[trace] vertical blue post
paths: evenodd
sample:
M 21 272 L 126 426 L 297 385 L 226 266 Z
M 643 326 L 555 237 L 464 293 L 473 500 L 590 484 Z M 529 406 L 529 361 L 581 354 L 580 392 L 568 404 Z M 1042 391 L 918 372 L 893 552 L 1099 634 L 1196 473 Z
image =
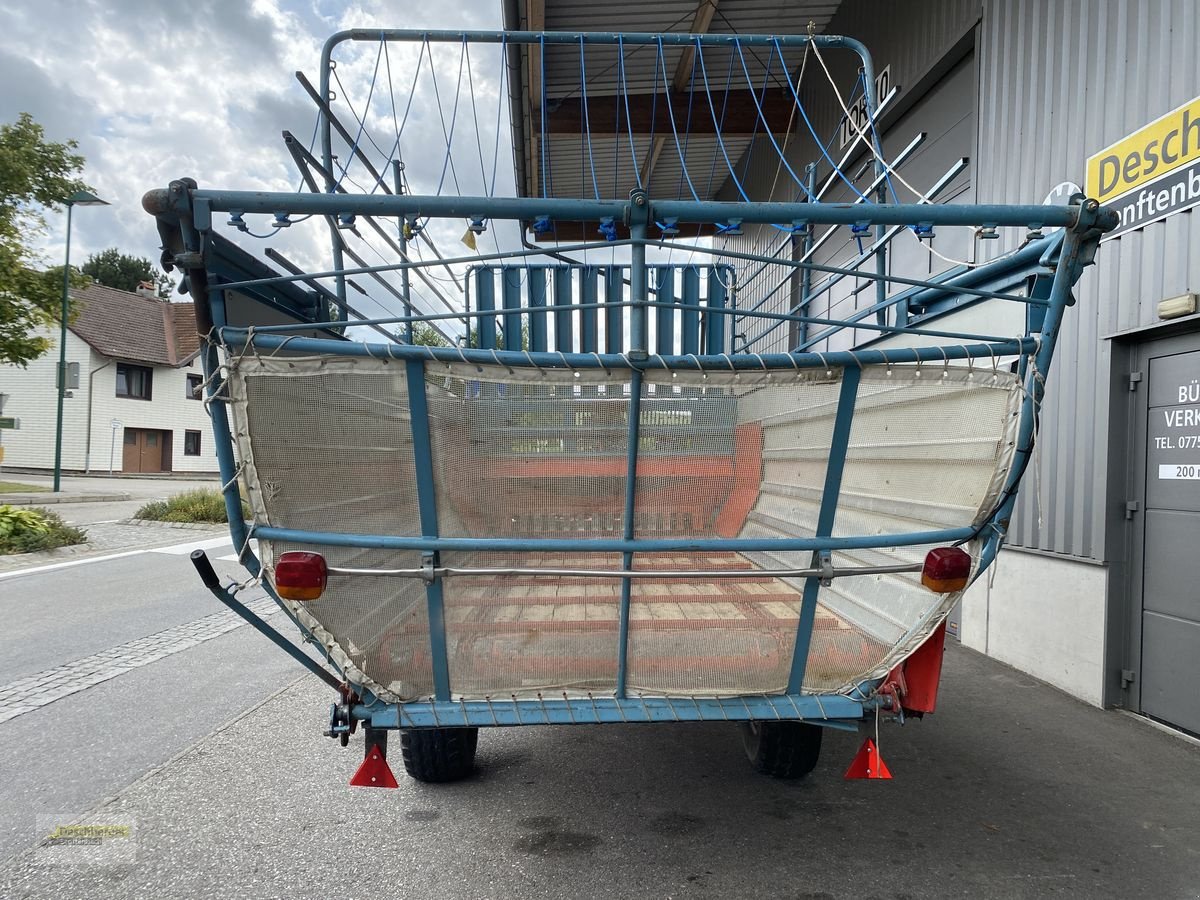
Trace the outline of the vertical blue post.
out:
M 530 350 L 534 352 L 545 352 L 547 347 L 546 296 L 546 269 L 541 266 L 527 267 L 528 299 L 530 326 Z
M 795 309 L 801 316 L 809 315 L 809 302 L 812 289 L 812 269 L 805 268 L 800 271 L 800 296 Z M 815 227 L 809 222 L 803 241 L 801 259 L 807 259 L 812 249 L 815 238 Z M 809 197 L 814 196 L 816 188 L 816 177 L 817 165 L 814 161 L 806 167 L 806 185 Z M 798 341 L 793 349 L 806 345 L 809 333 L 809 322 L 801 321 L 798 327 Z
M 599 271 L 598 267 L 589 265 L 581 267 L 580 274 L 580 301 L 582 306 L 593 305 L 592 309 L 584 309 L 580 310 L 581 326 L 580 352 L 587 353 L 598 352 L 598 310 L 594 307 L 598 300 L 598 279 Z
M 628 410 L 627 437 L 627 463 L 623 521 L 623 538 L 631 541 L 635 534 L 636 481 L 640 422 L 640 412 L 643 378 L 642 370 L 634 368 L 631 373 L 630 400 Z M 628 650 L 628 640 L 632 587 L 632 579 L 627 576 L 622 579 L 619 613 L 619 637 L 616 698 L 626 698 L 626 677 Z M 624 552 L 622 556 L 623 568 L 632 569 L 633 552 Z
M 423 537 L 436 539 L 439 535 L 424 362 L 420 360 L 408 360 L 406 370 L 419 512 Z M 437 700 L 450 700 L 450 687 L 442 579 L 436 577 L 426 585 L 429 634 L 435 696 Z M 439 565 L 438 553 L 428 554 L 434 566 Z
M 632 245 L 632 260 L 630 269 L 631 301 L 630 330 L 630 341 L 629 352 L 633 358 L 645 358 L 649 350 L 648 327 L 648 291 L 645 243 L 647 228 L 644 222 L 634 221 L 630 226 L 631 239 L 636 242 Z
M 623 308 L 619 304 L 623 302 L 624 294 L 623 267 L 613 265 L 605 269 L 605 302 L 610 305 L 605 309 L 606 353 L 622 353 L 626 350 L 623 332 L 624 321 Z
M 555 266 L 554 271 L 554 293 L 555 351 L 568 353 L 573 351 L 573 336 L 571 302 L 572 298 L 572 274 L 569 266 Z
M 674 325 L 675 311 L 673 306 L 656 306 L 656 352 L 661 355 L 670 355 L 674 353 Z M 656 299 L 661 304 L 675 304 L 674 267 L 662 265 L 654 267 L 656 278 Z
M 709 267 L 708 278 L 708 307 L 706 333 L 706 353 L 716 355 L 726 352 L 725 337 L 728 316 L 718 311 L 726 308 L 727 298 L 727 291 L 718 266 L 714 265 Z
M 486 313 L 495 310 L 495 295 L 494 272 L 492 268 L 484 266 L 476 269 L 476 286 L 477 308 L 480 313 Z M 479 349 L 496 349 L 496 326 L 495 317 L 491 315 L 481 315 L 478 320 L 477 330 Z
M 699 267 L 694 265 L 683 267 L 682 276 L 681 349 L 682 354 L 697 354 L 701 353 L 700 328 L 700 314 Z
M 503 267 L 502 300 L 503 307 L 506 311 L 503 318 L 503 338 L 504 350 L 522 350 L 522 317 L 520 313 L 521 305 L 521 270 L 513 266 Z
M 828 460 L 824 486 L 815 537 L 829 537 L 832 533 L 838 503 L 854 412 L 858 386 L 861 379 L 861 370 L 857 368 L 844 368 L 842 375 L 842 382 Z M 805 583 L 790 674 L 786 693 L 795 694 L 801 692 L 812 638 L 820 580 L 820 576 L 809 576 Z M 813 554 L 813 566 L 818 567 L 830 557 L 827 551 L 818 551 Z
M 405 314 L 410 320 L 405 323 L 406 343 L 413 344 L 413 331 L 411 295 L 411 274 L 409 268 L 403 268 L 400 273 L 401 281 L 401 295 L 403 300 Z M 405 219 L 401 216 L 398 222 L 398 242 L 402 261 L 408 262 L 408 243 Z M 402 163 L 398 160 L 392 160 L 394 189 L 397 195 L 404 195 L 402 169 Z M 343 309 L 340 317 L 345 318 L 346 314 Z M 468 344 L 469 342 L 469 323 L 468 325 Z

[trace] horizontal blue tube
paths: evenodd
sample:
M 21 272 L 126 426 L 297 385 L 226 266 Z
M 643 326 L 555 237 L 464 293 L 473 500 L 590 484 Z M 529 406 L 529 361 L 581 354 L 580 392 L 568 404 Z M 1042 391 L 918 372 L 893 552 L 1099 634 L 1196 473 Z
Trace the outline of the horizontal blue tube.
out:
M 350 320 L 347 325 L 367 327 L 455 319 L 478 319 L 484 339 L 481 343 L 486 347 L 495 344 L 486 340 L 488 333 L 485 325 L 499 316 L 510 315 L 511 311 L 488 306 L 473 312 L 449 313 Z M 857 325 L 862 329 L 886 334 L 909 334 L 945 338 L 949 340 L 987 343 L 1008 341 L 1012 338 L 975 333 L 953 332 L 922 327 L 882 325 L 870 322 Z M 780 322 L 804 322 L 817 325 L 841 326 L 844 320 L 756 310 L 742 311 L 734 307 L 711 306 L 701 307 L 705 315 L 759 319 Z M 572 310 L 606 309 L 643 307 L 679 310 L 679 305 L 652 301 L 644 303 L 626 302 L 618 303 L 576 304 L 571 306 Z M 255 335 L 284 334 L 299 331 L 313 331 L 313 322 L 297 322 L 280 325 L 254 326 Z M 540 307 L 523 307 L 518 315 L 534 315 Z M 490 302 L 486 290 L 479 295 L 479 306 Z M 725 320 L 713 319 L 718 324 Z
M 327 48 L 348 40 L 374 42 L 383 41 L 427 41 L 441 43 L 457 43 L 562 44 L 616 45 L 620 43 L 635 45 L 655 45 L 660 42 L 665 46 L 688 45 L 727 47 L 737 42 L 743 46 L 772 46 L 777 42 L 783 48 L 794 48 L 814 44 L 820 47 L 842 47 L 858 51 L 864 46 L 856 40 L 844 36 L 699 34 L 686 32 L 667 33 L 617 32 L 466 31 L 397 29 L 359 29 L 344 30 L 331 35 L 326 42 Z
M 198 189 L 192 193 L 199 217 L 210 211 L 270 214 L 358 215 L 512 219 L 530 220 L 542 216 L 561 221 L 590 221 L 608 217 L 623 220 L 629 200 L 428 196 L 412 194 L 331 194 L 237 191 Z M 732 220 L 753 224 L 796 222 L 842 225 L 860 223 L 898 225 L 921 224 L 940 225 L 1053 226 L 1074 227 L 1081 207 L 1028 205 L 843 204 L 694 201 L 651 201 L 652 220 L 676 219 L 679 224 L 726 223 Z M 207 230 L 206 222 L 196 221 L 199 230 Z
M 802 720 L 829 727 L 854 730 L 867 709 L 873 709 L 877 701 L 861 701 L 838 695 L 819 696 L 799 694 L 795 695 L 692 699 L 663 697 L 540 699 L 497 699 L 354 706 L 353 715 L 376 728 L 397 728 L 544 725 L 551 724 L 604 724 L 695 721 Z
M 251 342 L 249 329 L 225 327 L 220 330 L 222 340 L 235 348 L 249 343 L 261 350 L 286 349 L 293 352 L 321 355 L 402 360 L 413 358 L 437 361 L 527 368 L 531 366 L 550 369 L 629 369 L 635 367 L 633 361 L 620 354 L 537 353 L 520 351 L 497 351 L 398 344 L 384 344 L 255 333 Z M 681 356 L 651 356 L 637 362 L 636 368 L 688 371 L 819 369 L 928 362 L 1027 354 L 1037 349 L 1036 338 L 1026 338 L 988 343 L 917 347 L 859 351 Z
M 267 526 L 255 526 L 251 536 L 261 539 L 314 545 L 394 550 L 500 552 L 643 552 L 680 551 L 788 551 L 843 550 L 955 543 L 971 537 L 977 529 L 964 527 L 918 532 L 840 537 L 804 538 L 669 538 L 647 539 L 599 538 L 593 539 L 428 537 L 322 532 Z

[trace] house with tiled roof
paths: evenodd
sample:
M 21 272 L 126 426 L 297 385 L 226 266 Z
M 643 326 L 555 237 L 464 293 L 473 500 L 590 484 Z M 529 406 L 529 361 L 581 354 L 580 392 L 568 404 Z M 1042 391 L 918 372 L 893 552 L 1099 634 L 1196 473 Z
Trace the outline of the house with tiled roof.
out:
M 207 416 L 199 389 L 203 382 L 193 304 L 162 301 L 149 286 L 134 293 L 95 284 L 71 291 L 76 315 L 69 323 L 66 343 L 67 391 L 64 407 L 62 465 L 65 472 L 150 474 L 217 472 L 217 463 Z M 54 466 L 59 332 L 56 327 L 44 332 L 55 346 L 26 367 L 0 366 L 0 392 L 4 397 L 3 416 L 19 419 L 19 428 L 0 431 L 1 465 L 5 469 L 50 470 Z

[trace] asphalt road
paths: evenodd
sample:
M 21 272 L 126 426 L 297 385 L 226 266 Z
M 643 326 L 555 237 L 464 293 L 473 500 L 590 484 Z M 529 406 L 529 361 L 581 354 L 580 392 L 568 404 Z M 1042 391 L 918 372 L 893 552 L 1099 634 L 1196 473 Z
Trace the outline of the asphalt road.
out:
M 0 836 L 0 897 L 111 897 L 784 898 L 810 900 L 940 897 L 1200 898 L 1200 745 L 1118 712 L 1098 710 L 962 647 L 949 646 L 939 713 L 923 721 L 882 725 L 882 752 L 895 777 L 888 782 L 841 779 L 863 736 L 829 731 L 818 770 L 802 782 L 776 782 L 754 773 L 743 758 L 735 727 L 723 724 L 534 728 L 483 731 L 476 776 L 455 785 L 422 785 L 405 778 L 392 743 L 399 790 L 351 789 L 346 784 L 362 756 L 361 736 L 346 750 L 320 735 L 332 694 L 251 629 L 237 624 L 198 584 L 185 552 L 205 544 L 221 575 L 241 578 L 228 543 L 209 534 L 179 535 L 177 546 L 160 547 L 165 532 L 148 530 L 144 546 L 115 557 L 86 557 L 23 573 L 0 572 Z M 130 828 L 119 858 L 57 855 L 40 845 L 49 829 L 79 821 Z
M 0 741 L 6 749 L 0 756 L 0 859 L 29 846 L 38 816 L 76 815 L 121 789 L 297 677 L 303 670 L 246 626 L 241 627 L 201 585 L 186 555 L 192 546 L 218 543 L 210 552 L 219 573 L 240 579 L 245 575 L 236 563 L 218 558 L 233 551 L 226 539 L 178 532 L 169 535 L 179 545 L 125 555 L 43 564 L 31 574 L 0 572 Z M 146 529 L 146 544 L 162 543 L 164 533 Z M 251 589 L 245 599 L 263 596 L 260 589 Z M 25 704 L 36 707 L 9 718 Z
M 316 733 L 329 691 L 308 676 L 145 777 L 93 812 L 91 823 L 124 823 L 132 828 L 126 865 L 54 865 L 31 849 L 0 868 L 0 894 L 6 897 L 118 897 L 691 898 L 1041 898 L 1196 898 L 1200 889 L 1200 748 L 1121 714 L 1096 710 L 967 650 L 949 649 L 943 706 L 935 718 L 882 729 L 882 748 L 894 780 L 846 782 L 840 777 L 862 737 L 831 732 L 817 770 L 803 782 L 777 782 L 755 774 L 743 760 L 734 727 L 725 724 L 532 728 L 483 732 L 477 776 L 455 785 L 422 785 L 401 777 L 399 790 L 349 789 L 345 783 L 361 756 L 358 740 L 346 751 Z

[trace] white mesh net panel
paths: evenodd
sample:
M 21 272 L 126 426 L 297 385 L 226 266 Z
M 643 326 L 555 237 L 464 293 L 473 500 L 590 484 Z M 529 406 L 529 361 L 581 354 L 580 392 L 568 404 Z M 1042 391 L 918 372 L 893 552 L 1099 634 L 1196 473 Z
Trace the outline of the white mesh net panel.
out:
M 426 367 L 434 493 L 441 537 L 589 540 L 622 536 L 631 382 L 627 371 L 576 371 L 430 362 Z M 647 372 L 642 390 L 633 530 L 637 538 L 795 538 L 815 534 L 843 379 L 836 369 L 734 373 Z M 256 523 L 304 530 L 412 536 L 421 534 L 405 365 L 378 359 L 260 358 L 249 354 L 230 363 L 235 433 Z M 995 506 L 1012 460 L 1022 388 L 1009 372 L 938 365 L 866 368 L 859 388 L 833 535 L 837 536 L 914 532 L 980 524 Z M 788 683 L 806 579 L 768 575 L 762 570 L 807 568 L 811 552 L 639 552 L 633 568 L 666 574 L 631 580 L 626 690 L 650 695 L 713 696 L 782 692 Z M 489 573 L 449 575 L 442 581 L 451 694 L 468 699 L 613 692 L 616 686 L 622 580 L 614 577 Z M 289 605 L 354 680 L 392 701 L 430 697 L 432 670 L 425 584 L 415 578 L 334 575 L 322 600 Z M 959 596 L 928 592 L 914 574 L 845 576 L 820 589 L 803 688 L 808 693 L 846 692 L 895 666 L 930 634 Z M 440 564 L 451 568 L 620 570 L 621 554 L 532 549 L 520 552 L 446 552 Z M 314 547 L 336 567 L 417 568 L 418 553 Z M 836 567 L 920 562 L 930 546 L 835 552 Z M 261 543 L 268 578 L 278 552 L 295 547 Z M 672 578 L 680 570 L 714 572 L 710 577 Z

